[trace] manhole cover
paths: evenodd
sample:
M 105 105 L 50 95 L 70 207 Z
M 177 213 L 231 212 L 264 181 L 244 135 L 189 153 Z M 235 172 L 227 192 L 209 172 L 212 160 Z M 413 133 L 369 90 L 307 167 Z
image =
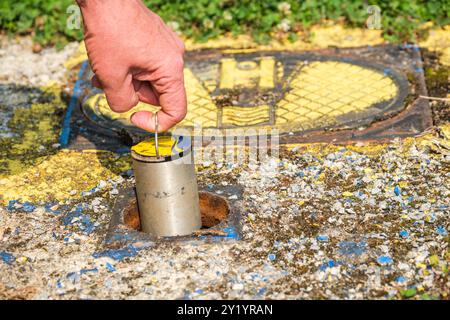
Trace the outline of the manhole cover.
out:
M 417 99 L 417 94 L 426 94 L 421 65 L 420 53 L 416 47 L 381 46 L 350 49 L 331 49 L 313 52 L 270 52 L 266 51 L 244 52 L 214 51 L 189 52 L 186 56 L 185 79 L 188 101 L 188 112 L 186 118 L 176 127 L 190 130 L 192 135 L 206 134 L 204 130 L 216 129 L 214 135 L 230 134 L 235 135 L 246 129 L 277 129 L 282 138 L 281 143 L 314 141 L 382 139 L 416 134 L 425 130 L 431 123 L 428 101 Z M 140 104 L 132 111 L 120 114 L 110 110 L 103 93 L 84 82 L 84 89 L 81 95 L 82 112 L 91 124 L 108 134 L 114 132 L 132 136 L 146 133 L 130 124 L 129 117 L 137 109 L 155 111 L 156 107 Z M 91 71 L 87 69 L 82 78 L 89 79 Z

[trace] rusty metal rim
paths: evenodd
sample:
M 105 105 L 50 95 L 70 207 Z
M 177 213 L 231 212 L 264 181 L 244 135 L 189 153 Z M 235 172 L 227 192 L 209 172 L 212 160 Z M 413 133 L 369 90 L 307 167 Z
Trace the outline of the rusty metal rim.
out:
M 124 211 L 127 205 L 134 199 L 136 199 L 136 192 L 134 186 L 125 186 L 120 189 L 118 195 L 114 201 L 112 208 L 111 220 L 103 242 L 106 247 L 110 246 L 114 246 L 122 242 L 131 243 L 130 241 L 154 242 L 163 240 L 166 241 L 182 241 L 199 240 L 200 233 L 196 233 L 187 236 L 165 237 L 157 237 L 140 231 L 134 230 L 124 224 Z M 216 231 L 223 227 L 233 227 L 236 232 L 236 236 L 230 239 L 235 240 L 241 240 L 242 236 L 241 224 L 242 200 L 242 187 L 238 186 L 229 186 L 225 187 L 219 186 L 215 186 L 211 188 L 199 185 L 199 192 L 206 192 L 222 198 L 227 201 L 229 208 L 229 212 L 226 219 L 210 229 L 211 236 Z M 237 196 L 237 199 L 225 199 L 223 195 L 229 190 L 233 191 L 231 193 Z M 223 194 L 217 194 L 217 190 L 223 192 Z M 204 232 L 205 236 L 209 236 L 208 232 Z M 226 236 L 222 239 L 228 239 Z

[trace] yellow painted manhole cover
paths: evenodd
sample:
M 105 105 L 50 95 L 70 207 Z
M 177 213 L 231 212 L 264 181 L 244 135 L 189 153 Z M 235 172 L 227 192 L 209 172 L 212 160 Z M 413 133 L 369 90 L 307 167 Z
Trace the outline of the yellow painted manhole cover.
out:
M 342 54 L 310 52 L 249 52 L 205 51 L 187 53 L 184 72 L 188 103 L 188 112 L 185 119 L 175 127 L 186 129 L 193 135 L 239 135 L 243 129 L 277 129 L 281 135 L 302 136 L 312 134 L 319 135 L 344 129 L 349 130 L 362 130 L 407 110 L 407 96 L 413 91 L 421 92 L 421 73 L 416 73 L 410 77 L 408 72 L 414 72 L 420 57 L 415 49 L 405 55 L 392 50 L 386 60 L 382 59 L 388 50 L 383 47 L 376 48 L 348 49 Z M 124 131 L 133 134 L 144 134 L 144 131 L 133 126 L 129 120 L 130 115 L 138 110 L 156 111 L 158 107 L 141 103 L 132 110 L 121 114 L 110 110 L 103 92 L 88 87 L 84 92 L 82 103 L 83 114 L 93 123 L 110 131 Z M 401 124 L 400 136 L 423 131 L 429 121 L 425 117 L 418 119 L 411 118 L 412 125 Z M 427 110 L 428 106 L 423 105 L 416 108 Z M 397 130 L 392 124 L 388 124 L 389 128 Z M 344 139 L 352 138 L 351 134 Z
M 203 128 L 218 128 L 277 127 L 281 132 L 300 131 L 330 127 L 336 127 L 368 118 L 372 119 L 401 103 L 401 99 L 399 82 L 403 80 L 400 76 L 396 78 L 392 72 L 387 73 L 378 66 L 339 59 L 314 60 L 315 57 L 284 60 L 272 55 L 262 56 L 249 55 L 241 57 L 227 57 L 215 60 L 188 63 L 184 71 L 188 102 L 188 112 L 186 118 L 177 126 L 190 129 L 197 125 Z M 156 111 L 157 107 L 141 104 L 129 112 L 120 114 L 110 110 L 103 93 L 97 93 L 88 97 L 83 108 L 88 117 L 107 126 L 121 127 L 136 130 L 129 122 L 130 115 L 137 110 L 145 110 Z

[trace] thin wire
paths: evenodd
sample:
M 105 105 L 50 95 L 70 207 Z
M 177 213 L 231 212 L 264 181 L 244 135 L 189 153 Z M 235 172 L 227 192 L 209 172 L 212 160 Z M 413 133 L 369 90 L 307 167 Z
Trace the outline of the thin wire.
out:
M 419 98 L 431 100 L 446 101 L 446 102 L 450 101 L 450 98 L 447 98 L 433 97 L 420 95 Z
M 159 127 L 157 111 L 154 113 L 155 123 L 155 143 L 156 157 L 159 158 L 159 152 L 158 135 L 158 131 Z

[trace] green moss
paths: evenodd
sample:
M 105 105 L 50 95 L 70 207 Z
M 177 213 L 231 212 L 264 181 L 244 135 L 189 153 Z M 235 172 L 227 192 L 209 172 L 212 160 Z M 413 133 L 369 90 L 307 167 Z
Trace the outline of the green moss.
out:
M 409 298 L 414 297 L 417 293 L 417 289 L 415 288 L 408 288 L 410 289 L 402 290 L 400 292 L 401 296 L 405 298 Z
M 13 113 L 7 124 L 8 131 L 13 134 L 11 137 L 0 137 L 0 176 L 19 172 L 30 165 L 36 164 L 42 156 L 49 154 L 54 149 L 50 146 L 58 141 L 61 119 L 66 105 L 61 101 L 58 89 L 53 88 L 41 93 L 45 96 L 46 103 L 33 103 L 29 101 L 22 106 L 17 106 L 13 109 Z

